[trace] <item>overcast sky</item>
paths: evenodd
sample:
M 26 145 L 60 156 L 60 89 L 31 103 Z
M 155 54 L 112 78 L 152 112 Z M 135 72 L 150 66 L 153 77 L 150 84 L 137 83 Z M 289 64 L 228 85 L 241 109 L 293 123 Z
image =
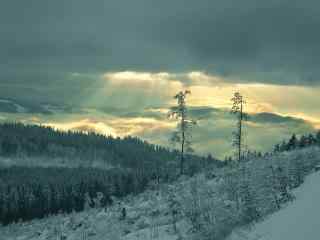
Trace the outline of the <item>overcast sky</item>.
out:
M 0 119 L 7 121 L 17 120 L 29 123 L 41 123 L 64 129 L 81 129 L 122 136 L 129 134 L 136 135 L 153 142 L 165 145 L 175 123 L 166 120 L 166 111 L 174 103 L 172 97 L 179 90 L 190 89 L 192 94 L 189 100 L 193 116 L 200 119 L 194 138 L 196 149 L 202 153 L 211 153 L 221 156 L 231 153 L 230 137 L 235 121 L 228 112 L 231 104 L 230 100 L 234 91 L 240 90 L 248 101 L 246 109 L 254 118 L 247 124 L 248 132 L 247 141 L 252 149 L 267 150 L 275 143 L 294 132 L 299 133 L 311 132 L 320 127 L 319 95 L 320 91 L 320 31 L 320 2 L 315 0 L 298 1 L 292 0 L 201 0 L 197 1 L 175 0 L 136 0 L 132 1 L 116 0 L 30 0 L 26 1 L 2 0 L 0 10 L 0 98 L 7 101 L 0 101 Z

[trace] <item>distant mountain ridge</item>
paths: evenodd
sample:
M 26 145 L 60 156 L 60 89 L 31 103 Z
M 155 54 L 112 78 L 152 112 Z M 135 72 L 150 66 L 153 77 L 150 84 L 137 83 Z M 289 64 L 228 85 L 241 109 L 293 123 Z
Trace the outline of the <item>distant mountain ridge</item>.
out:
M 174 171 L 174 166 L 177 161 L 179 153 L 173 150 L 152 144 L 135 137 L 116 138 L 95 133 L 87 133 L 72 131 L 59 131 L 49 127 L 33 125 L 26 125 L 19 123 L 5 123 L 0 125 L 0 164 L 2 159 L 2 163 L 10 164 L 10 160 L 17 165 L 37 166 L 92 167 L 111 168 L 109 166 L 138 169 L 147 169 L 151 172 L 167 172 Z M 205 161 L 209 161 L 218 165 L 223 163 L 211 157 L 207 158 L 196 156 L 189 156 L 190 161 L 190 165 L 193 169 L 198 168 Z M 36 161 L 41 161 L 38 165 Z
M 7 113 L 34 113 L 47 114 L 51 114 L 65 112 L 70 112 L 72 111 L 71 107 L 67 106 L 60 106 L 55 104 L 47 103 L 35 103 L 28 101 L 21 101 L 16 99 L 4 98 L 0 98 L 0 112 Z

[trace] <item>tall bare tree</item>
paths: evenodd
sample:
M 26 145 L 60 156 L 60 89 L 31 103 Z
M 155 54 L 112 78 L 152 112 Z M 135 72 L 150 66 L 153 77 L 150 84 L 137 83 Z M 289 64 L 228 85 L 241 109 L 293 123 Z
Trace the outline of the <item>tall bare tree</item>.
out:
M 187 90 L 185 91 L 181 91 L 174 96 L 174 99 L 178 100 L 177 101 L 177 105 L 171 108 L 168 117 L 171 118 L 175 119 L 179 121 L 177 127 L 177 129 L 172 135 L 171 141 L 175 143 L 179 143 L 181 145 L 180 156 L 180 174 L 182 175 L 184 172 L 184 168 L 185 152 L 192 152 L 193 150 L 191 146 L 191 133 L 190 131 L 193 125 L 196 125 L 196 121 L 188 117 L 187 110 L 187 106 L 186 101 L 187 95 L 191 94 L 191 92 Z
M 244 112 L 244 106 L 245 102 L 243 96 L 238 92 L 234 92 L 234 96 L 231 100 L 233 103 L 232 110 L 231 108 L 231 113 L 236 115 L 237 119 L 237 128 L 233 133 L 233 144 L 237 149 L 237 156 L 239 163 L 242 159 L 243 135 L 243 121 L 246 120 L 247 116 Z

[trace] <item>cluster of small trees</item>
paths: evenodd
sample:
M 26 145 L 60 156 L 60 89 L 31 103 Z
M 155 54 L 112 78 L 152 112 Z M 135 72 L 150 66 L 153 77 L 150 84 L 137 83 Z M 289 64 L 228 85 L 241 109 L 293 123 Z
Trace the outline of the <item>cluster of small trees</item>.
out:
M 91 132 L 87 133 L 70 131 L 65 132 L 55 130 L 49 127 L 30 125 L 26 125 L 19 123 L 6 123 L 0 125 L 0 156 L 13 157 L 17 157 L 23 161 L 29 157 L 46 157 L 50 159 L 56 158 L 65 159 L 67 165 L 73 162 L 78 162 L 80 166 L 91 167 L 95 161 L 99 161 L 107 166 L 118 166 L 130 168 L 134 168 L 140 165 L 152 165 L 160 159 L 173 159 L 177 154 L 173 151 L 171 151 L 166 148 L 150 144 L 135 137 L 115 138 L 111 136 L 107 136 Z
M 19 123 L 6 123 L 0 125 L 0 157 L 10 157 L 13 162 L 18 161 L 19 165 L 28 165 L 28 161 L 36 160 L 40 166 L 43 162 L 52 163 L 47 165 L 50 166 L 57 164 L 57 159 L 61 160 L 59 166 L 72 167 L 93 167 L 97 166 L 105 168 L 116 167 L 135 169 L 159 175 L 163 178 L 168 174 L 177 174 L 170 170 L 176 163 L 177 158 L 180 156 L 178 151 L 170 149 L 149 143 L 138 138 L 129 136 L 124 138 L 115 137 L 94 133 L 88 133 L 69 131 L 66 132 L 55 130 L 49 127 L 30 125 L 26 125 Z M 203 164 L 209 159 L 211 160 L 209 164 L 221 165 L 220 161 L 209 156 L 206 158 L 190 154 L 186 160 L 186 173 L 199 170 Z
M 209 181 L 202 175 L 192 179 L 188 186 L 182 185 L 177 196 L 180 208 L 180 214 L 187 217 L 198 239 L 224 239 L 235 227 L 256 221 L 273 212 L 278 210 L 284 204 L 289 201 L 293 200 L 294 196 L 292 190 L 302 184 L 306 175 L 308 175 L 320 161 L 320 150 L 316 148 L 311 150 L 307 149 L 276 155 L 263 157 L 239 162 L 235 161 L 233 165 L 229 165 L 223 168 L 218 176 L 219 179 L 215 182 Z
M 25 125 L 18 123 L 9 123 L 0 125 L 0 157 L 8 157 L 13 162 L 18 161 L 20 167 L 0 168 L 0 222 L 5 224 L 20 220 L 27 220 L 61 212 L 79 211 L 83 210 L 87 192 L 93 199 L 99 191 L 104 195 L 104 204 L 110 203 L 111 196 L 122 197 L 128 194 L 142 191 L 150 181 L 171 181 L 177 178 L 177 160 L 180 156 L 178 151 L 174 151 L 158 146 L 150 144 L 137 138 L 127 137 L 122 139 L 118 138 L 108 137 L 94 133 L 66 132 L 57 131 L 48 127 Z M 189 154 L 184 164 L 184 173 L 191 175 L 209 166 L 224 166 L 222 162 L 210 157 L 201 157 Z M 35 167 L 21 167 L 27 164 L 29 160 L 53 162 L 48 168 Z M 106 164 L 108 168 L 98 168 L 92 169 L 94 161 Z M 63 167 L 55 168 L 55 158 L 62 158 L 64 162 Z
M 294 133 L 288 141 L 283 141 L 282 143 L 278 144 L 276 144 L 274 148 L 274 152 L 281 152 L 288 151 L 296 149 L 299 149 L 312 146 L 316 146 L 316 145 L 320 146 L 320 131 L 319 131 L 315 134 L 311 134 L 311 133 L 307 135 L 302 135 L 299 139 Z
M 148 183 L 148 179 L 138 175 L 137 172 L 130 171 L 126 171 L 122 169 L 103 170 L 84 168 L 73 169 L 63 168 L 38 168 L 12 167 L 10 168 L 0 169 L 0 223 L 7 224 L 13 222 L 29 220 L 36 218 L 41 218 L 51 214 L 62 213 L 69 213 L 73 211 L 81 211 L 85 208 L 99 205 L 104 206 L 112 203 L 113 197 L 120 198 L 131 193 L 138 193 L 144 190 Z

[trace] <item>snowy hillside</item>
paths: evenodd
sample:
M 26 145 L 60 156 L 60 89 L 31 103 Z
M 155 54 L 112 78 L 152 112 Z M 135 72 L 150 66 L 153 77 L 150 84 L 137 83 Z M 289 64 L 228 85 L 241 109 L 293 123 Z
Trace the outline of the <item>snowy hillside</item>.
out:
M 14 224 L 0 228 L 0 240 L 125 240 L 172 240 L 183 239 L 187 240 L 224 239 L 231 233 L 230 240 L 258 240 L 287 240 L 316 239 L 311 237 L 306 238 L 300 237 L 314 232 L 317 226 L 317 210 L 320 206 L 320 191 L 317 191 L 320 180 L 320 173 L 314 173 L 314 167 L 320 163 L 320 148 L 310 148 L 280 154 L 268 158 L 252 159 L 239 166 L 231 166 L 212 172 L 206 172 L 195 176 L 191 178 L 183 177 L 173 184 L 151 185 L 148 190 L 136 196 L 129 196 L 106 209 L 89 209 L 83 212 L 66 215 L 53 216 L 40 220 L 34 220 L 30 222 Z M 252 232 L 242 227 L 255 221 L 262 222 L 255 226 Z M 301 232 L 295 234 L 296 239 L 288 236 L 292 230 Z M 312 172 L 313 174 L 304 182 L 304 177 Z M 295 188 L 302 184 L 302 187 Z M 297 225 L 301 226 L 300 230 Z
M 320 190 L 319 186 L 320 182 L 320 171 L 308 176 L 304 184 L 294 191 L 296 198 L 296 200 L 283 209 L 269 216 L 262 222 L 255 225 L 250 229 L 245 228 L 239 229 L 234 231 L 228 240 L 300 240 L 304 239 L 311 240 L 318 240 L 320 237 L 320 223 L 319 219 L 320 205 Z

